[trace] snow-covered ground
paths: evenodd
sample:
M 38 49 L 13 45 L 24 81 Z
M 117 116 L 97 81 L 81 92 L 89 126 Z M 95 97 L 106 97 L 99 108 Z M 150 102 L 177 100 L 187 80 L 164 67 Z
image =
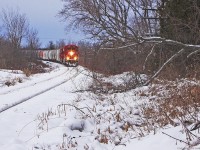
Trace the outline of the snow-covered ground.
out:
M 144 132 L 140 132 L 139 128 L 131 128 L 128 123 L 130 122 L 136 126 L 141 124 L 142 120 L 138 106 L 147 101 L 150 97 L 137 94 L 149 89 L 149 87 L 141 87 L 122 93 L 98 94 L 92 93 L 88 88 L 93 81 L 91 73 L 86 69 L 80 66 L 73 68 L 68 68 L 62 65 L 54 63 L 49 63 L 54 67 L 52 71 L 46 73 L 38 74 L 27 77 L 20 71 L 0 70 L 0 110 L 7 108 L 24 99 L 28 100 L 0 113 L 0 150 L 65 150 L 69 149 L 88 150 L 161 150 L 170 150 L 183 149 L 186 144 L 175 139 L 176 138 L 184 141 L 185 135 L 182 131 L 181 126 L 174 127 L 168 126 L 164 129 L 157 130 L 154 134 L 153 132 L 142 137 L 140 135 Z M 128 81 L 128 77 L 125 72 L 124 74 L 110 77 L 104 80 L 117 84 Z M 8 81 L 12 81 L 14 85 L 8 86 L 4 85 Z M 169 137 L 166 134 L 167 134 L 175 138 Z

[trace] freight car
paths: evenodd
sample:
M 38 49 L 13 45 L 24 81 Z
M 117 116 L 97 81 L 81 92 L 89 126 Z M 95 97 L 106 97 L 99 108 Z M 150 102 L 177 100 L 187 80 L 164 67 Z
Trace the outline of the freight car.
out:
M 49 50 L 22 50 L 22 51 L 25 56 L 32 57 L 36 57 L 38 59 L 52 61 L 61 63 L 67 66 L 77 67 L 79 58 L 79 53 L 78 46 L 74 45 L 70 44 L 72 45 L 66 45 L 62 48 L 61 49 Z

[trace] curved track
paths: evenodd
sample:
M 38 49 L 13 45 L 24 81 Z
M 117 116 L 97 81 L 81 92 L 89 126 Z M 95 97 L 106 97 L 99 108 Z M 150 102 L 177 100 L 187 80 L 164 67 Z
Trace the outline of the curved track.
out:
M 42 83 L 53 79 L 57 77 L 61 76 L 65 74 L 70 70 L 68 68 L 67 70 L 60 74 L 47 79 L 40 81 L 27 85 L 17 88 L 13 89 L 14 90 L 9 90 L 2 92 L 0 92 L 0 95 L 3 95 L 8 94 L 12 92 L 19 91 L 17 90 L 28 88 L 26 87 L 34 86 L 34 85 Z
M 8 110 L 13 107 L 14 107 L 31 99 L 48 91 L 65 83 L 69 81 L 73 78 L 74 78 L 80 74 L 82 73 L 77 71 L 79 70 L 76 68 L 72 68 L 71 70 L 69 69 L 63 73 L 57 76 L 56 77 L 57 78 L 60 78 L 61 76 L 62 80 L 58 83 L 54 84 L 46 88 L 36 92 L 31 95 L 26 96 L 26 97 L 19 100 L 17 100 L 1 108 L 0 109 L 0 113 L 4 112 L 4 111 Z M 34 85 L 34 87 L 37 83 L 37 86 L 40 86 L 40 84 L 44 84 L 50 81 L 50 80 L 54 80 L 55 78 L 55 77 L 54 77 L 48 79 L 32 84 L 31 84 L 28 86 L 23 87 L 12 91 L 6 92 L 4 93 L 9 95 L 9 93 L 14 91 L 15 92 L 23 92 L 23 89 L 30 87 Z M 62 76 L 67 74 L 71 74 L 69 75 L 71 76 L 66 79 L 64 77 L 66 76 L 62 77 Z M 75 71 L 75 73 L 72 72 Z

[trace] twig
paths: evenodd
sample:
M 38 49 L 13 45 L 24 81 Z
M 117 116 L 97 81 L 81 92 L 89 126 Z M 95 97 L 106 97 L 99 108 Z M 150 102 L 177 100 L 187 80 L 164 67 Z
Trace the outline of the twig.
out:
M 164 132 L 161 132 L 164 134 L 170 137 L 171 138 L 172 138 L 182 143 L 184 143 L 188 145 L 190 145 L 190 143 L 188 142 L 186 142 L 180 139 L 178 139 L 174 137 L 173 137 L 170 135 Z
M 80 109 L 83 109 L 87 107 L 79 108 L 74 105 L 70 104 L 63 104 L 61 105 L 66 105 L 74 107 L 77 111 L 78 110 L 84 114 L 86 113 Z

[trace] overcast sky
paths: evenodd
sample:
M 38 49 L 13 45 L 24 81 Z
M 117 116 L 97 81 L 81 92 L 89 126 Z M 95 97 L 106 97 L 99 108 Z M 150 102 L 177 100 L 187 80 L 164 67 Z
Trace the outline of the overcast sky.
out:
M 63 39 L 67 42 L 70 41 L 74 41 L 76 42 L 85 38 L 81 34 L 77 34 L 77 32 L 71 31 L 71 33 L 67 33 L 65 30 L 64 22 L 61 22 L 59 17 L 56 17 L 57 13 L 61 10 L 63 6 L 63 2 L 60 0 L 0 0 L 0 13 L 4 7 L 4 9 L 9 9 L 11 8 L 14 9 L 19 9 L 20 13 L 25 13 L 28 19 L 31 26 L 32 27 L 38 30 L 39 34 L 40 41 L 43 43 L 43 46 L 48 44 L 47 43 L 50 41 L 58 41 L 59 39 Z

